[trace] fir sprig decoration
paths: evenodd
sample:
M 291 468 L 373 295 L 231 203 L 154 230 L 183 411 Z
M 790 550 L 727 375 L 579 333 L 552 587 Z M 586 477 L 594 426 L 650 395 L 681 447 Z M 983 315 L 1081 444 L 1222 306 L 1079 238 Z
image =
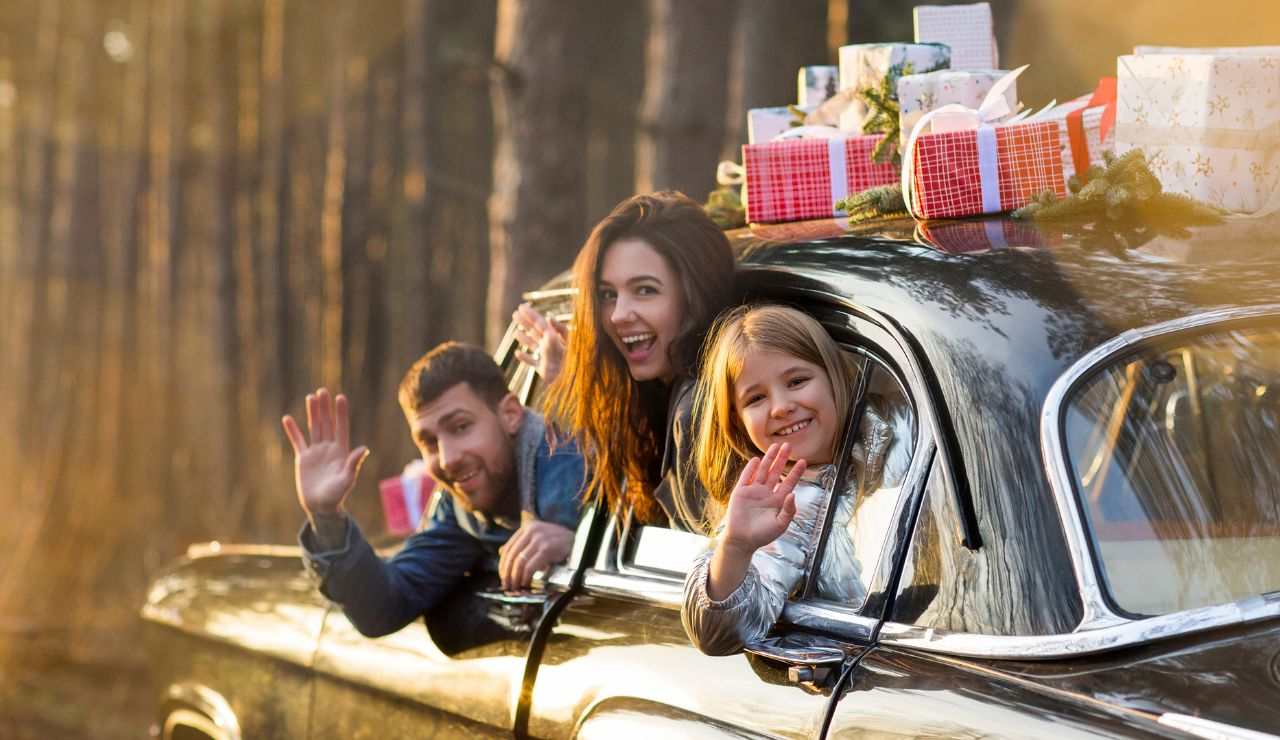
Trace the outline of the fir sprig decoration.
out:
M 834 204 L 834 209 L 846 212 L 851 223 L 855 223 L 879 217 L 906 215 L 906 207 L 903 199 L 901 186 L 896 184 L 872 188 L 843 198 Z
M 1151 171 L 1141 150 L 1135 149 L 1119 157 L 1105 152 L 1105 168 L 1095 165 L 1089 168 L 1083 180 L 1073 175 L 1068 182 L 1069 196 L 1060 199 L 1051 191 L 1043 191 L 1030 203 L 1012 213 L 1015 218 L 1030 218 L 1039 221 L 1077 220 L 1113 222 L 1173 220 L 1190 225 L 1217 223 L 1222 220 L 1223 212 L 1215 207 L 1183 195 L 1163 192 L 1161 183 Z
M 913 74 L 913 65 L 908 61 L 890 67 L 877 86 L 864 88 L 857 93 L 860 100 L 867 106 L 869 113 L 863 123 L 862 130 L 864 134 L 884 133 L 884 137 L 875 147 L 871 155 L 873 162 L 880 163 L 891 161 L 895 164 L 900 164 L 900 156 L 897 150 L 897 144 L 900 134 L 900 106 L 896 91 L 897 81 L 901 76 Z
M 1051 191 L 1042 192 L 1029 204 L 1013 212 L 1013 217 L 1054 225 L 1087 247 L 1105 249 L 1118 255 L 1144 244 L 1157 236 L 1185 238 L 1189 235 L 1188 227 L 1222 222 L 1225 213 L 1218 208 L 1181 194 L 1164 192 L 1158 179 L 1151 171 L 1141 150 L 1135 149 L 1119 157 L 1105 153 L 1106 166 L 1091 166 L 1082 179 L 1073 175 L 1068 184 L 1070 195 L 1060 199 Z
M 740 196 L 740 185 L 725 185 L 718 187 L 709 193 L 704 209 L 713 222 L 723 230 L 738 228 L 746 225 L 746 211 Z

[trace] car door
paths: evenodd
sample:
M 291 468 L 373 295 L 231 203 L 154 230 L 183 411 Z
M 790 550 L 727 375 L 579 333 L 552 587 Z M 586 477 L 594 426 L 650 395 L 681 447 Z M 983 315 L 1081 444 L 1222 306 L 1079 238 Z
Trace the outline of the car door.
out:
M 881 415 L 894 415 L 893 408 L 911 409 L 915 453 L 902 480 L 896 508 L 886 533 L 875 575 L 868 579 L 869 595 L 858 616 L 874 625 L 868 648 L 858 655 L 835 693 L 826 738 L 938 737 L 1094 737 L 1102 720 L 1111 723 L 1116 735 L 1146 735 L 1150 729 L 1136 719 L 1036 691 L 1002 673 L 998 664 L 957 658 L 897 644 L 905 632 L 955 631 L 965 625 L 974 632 L 989 632 L 997 614 L 1017 612 L 1027 603 L 999 579 L 1000 557 L 1019 557 L 1019 543 L 1014 541 L 995 548 L 990 541 L 984 547 L 972 501 L 957 484 L 946 448 L 937 441 L 946 437 L 920 366 L 896 332 L 881 322 L 882 331 L 862 326 L 863 349 L 871 358 L 870 395 L 880 395 Z M 841 633 L 849 617 L 813 618 L 811 605 L 792 605 L 783 616 Z M 855 539 L 869 527 L 857 527 Z
M 327 613 L 314 662 L 316 689 L 310 736 L 314 738 L 461 737 L 509 737 L 531 637 L 545 606 L 546 594 L 511 595 L 492 592 L 476 592 L 462 588 L 424 620 L 417 620 L 394 634 L 372 640 L 360 635 L 336 606 Z M 528 402 L 537 384 L 532 372 L 514 360 L 515 340 L 510 329 L 494 355 L 521 402 Z M 563 290 L 550 297 L 563 303 Z M 551 316 L 556 306 L 543 304 Z
M 813 737 L 821 734 L 835 685 L 871 642 L 878 622 L 878 599 L 856 605 L 827 600 L 813 577 L 787 606 L 775 635 L 735 656 L 706 657 L 691 645 L 680 621 L 683 582 L 691 561 L 711 543 L 704 537 L 658 527 L 641 526 L 625 516 L 611 518 L 594 565 L 584 572 L 580 589 L 551 631 L 533 690 L 529 733 L 539 737 Z M 878 552 L 883 544 L 897 542 L 886 533 L 896 531 L 912 486 L 920 486 L 923 473 L 911 464 L 917 456 L 929 457 L 929 444 L 920 452 L 912 411 L 896 384 L 883 359 L 860 346 L 848 316 L 813 311 L 858 358 L 857 403 L 845 441 L 843 460 L 851 460 L 865 408 L 873 407 L 881 418 L 896 405 L 894 475 L 862 491 L 853 517 L 840 523 L 842 537 L 867 531 L 857 552 L 870 595 L 885 592 L 892 569 Z M 847 464 L 836 479 L 858 474 Z

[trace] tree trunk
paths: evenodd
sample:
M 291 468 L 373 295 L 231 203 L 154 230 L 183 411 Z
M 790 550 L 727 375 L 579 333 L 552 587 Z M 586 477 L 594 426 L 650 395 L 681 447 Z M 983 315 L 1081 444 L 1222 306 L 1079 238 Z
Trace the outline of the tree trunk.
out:
M 224 61 L 223 54 L 238 62 L 238 31 L 230 3 L 225 0 L 210 0 L 205 7 L 206 14 L 204 44 L 207 99 L 210 107 L 208 125 L 212 135 L 209 157 L 211 164 L 210 187 L 212 211 L 210 239 L 214 265 L 213 307 L 215 372 L 213 404 L 205 408 L 216 417 L 214 427 L 216 438 L 208 449 L 218 452 L 211 471 L 218 487 L 211 492 L 226 504 L 221 519 L 224 527 L 239 524 L 245 490 L 238 453 L 242 440 L 241 401 L 239 391 L 242 380 L 241 329 L 238 306 L 236 188 L 238 180 L 237 171 L 237 64 Z
M 347 161 L 346 106 L 346 29 L 350 6 L 346 3 L 339 3 L 333 15 L 330 29 L 332 58 L 330 74 L 326 155 L 321 220 L 321 238 L 320 251 L 323 288 L 320 329 L 320 379 L 334 388 L 342 388 L 344 283 L 343 276 L 343 206 L 345 190 Z
M 633 194 L 636 181 L 636 138 L 639 132 L 640 103 L 644 92 L 645 75 L 644 54 L 648 18 L 644 4 L 630 0 L 608 0 L 591 6 L 586 37 L 590 43 L 591 67 L 594 73 L 589 76 L 588 138 L 586 143 L 587 165 L 587 201 L 580 232 L 584 235 L 619 202 Z
M 679 189 L 695 199 L 702 199 L 715 185 L 715 170 L 724 144 L 729 72 L 729 50 L 736 5 L 730 0 L 706 0 L 697 3 L 678 0 L 649 0 L 650 18 L 646 63 L 649 76 L 645 84 L 643 127 L 638 143 L 636 189 L 641 192 L 663 189 Z
M 433 4 L 426 45 L 430 52 L 428 85 L 434 99 L 450 101 L 448 105 L 431 106 L 427 157 L 432 166 L 432 197 L 429 201 L 432 241 L 446 247 L 432 252 L 432 318 L 450 329 L 449 338 L 480 343 L 484 341 L 484 293 L 489 277 L 489 236 L 486 221 L 486 202 L 492 186 L 493 151 L 492 147 L 493 113 L 489 92 L 489 71 L 493 58 L 497 0 L 480 0 L 466 3 L 442 2 Z
M 733 42 L 726 144 L 722 157 L 739 161 L 741 146 L 746 143 L 746 110 L 797 103 L 797 74 L 802 66 L 826 64 L 826 22 L 828 0 L 756 0 L 740 6 Z
M 536 287 L 565 268 L 581 243 L 585 188 L 584 146 L 586 135 L 585 45 L 581 41 L 587 0 L 564 0 L 552 4 L 533 0 L 499 0 L 495 50 L 497 74 L 493 84 L 495 120 L 494 189 L 489 202 L 491 264 L 487 317 L 487 338 L 492 347 L 502 335 L 522 291 Z
M 47 325 L 45 321 L 51 258 L 50 229 L 53 205 L 54 121 L 56 98 L 59 80 L 58 58 L 60 45 L 61 3 L 57 0 L 40 4 L 36 33 L 35 73 L 32 88 L 32 99 L 25 107 L 29 112 L 26 122 L 28 159 L 24 174 L 22 242 L 33 256 L 26 266 L 27 287 L 19 297 L 24 315 L 19 317 L 19 325 L 27 347 L 23 418 L 36 418 L 39 411 L 36 401 L 44 371 L 42 341 Z M 20 447 L 27 449 L 29 441 L 25 435 L 20 438 Z
M 392 348 L 398 360 L 409 360 L 427 346 L 434 335 L 430 313 L 432 286 L 432 262 L 434 247 L 428 207 L 429 191 L 434 195 L 433 170 L 429 161 L 428 142 L 428 113 L 429 99 L 428 57 L 429 22 L 433 3 L 428 0 L 405 0 L 404 77 L 401 130 L 403 145 L 401 192 L 404 204 L 403 254 L 397 255 L 403 260 L 404 274 L 394 294 L 401 300 L 403 329 L 394 333 L 404 341 L 400 349 Z M 396 362 L 406 368 L 408 362 Z
M 258 443 L 266 450 L 273 449 L 279 432 L 272 420 L 286 410 L 288 402 L 283 393 L 294 362 L 290 350 L 285 236 L 287 207 L 286 176 L 285 0 L 264 0 L 263 17 L 261 77 L 261 136 L 260 141 L 261 185 L 258 204 L 260 235 L 258 241 L 260 266 L 257 284 L 259 350 L 266 359 L 261 377 L 262 421 Z

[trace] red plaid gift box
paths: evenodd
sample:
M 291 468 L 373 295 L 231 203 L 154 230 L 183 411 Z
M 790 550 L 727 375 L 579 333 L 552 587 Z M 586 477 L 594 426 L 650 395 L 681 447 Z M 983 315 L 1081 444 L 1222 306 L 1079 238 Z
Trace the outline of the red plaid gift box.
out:
M 871 152 L 884 136 L 879 134 L 846 138 L 785 140 L 744 146 L 743 153 L 746 184 L 747 220 L 752 223 L 770 223 L 797 221 L 845 215 L 834 210 L 834 203 L 852 193 L 897 182 L 900 170 L 891 163 L 876 164 L 871 158 Z
M 1022 207 L 1041 191 L 1052 190 L 1062 198 L 1066 195 L 1058 121 L 1037 121 L 938 133 L 920 133 L 910 156 L 910 174 L 914 205 L 913 214 L 920 218 L 953 218 L 1006 211 Z M 991 156 L 980 157 L 980 148 Z

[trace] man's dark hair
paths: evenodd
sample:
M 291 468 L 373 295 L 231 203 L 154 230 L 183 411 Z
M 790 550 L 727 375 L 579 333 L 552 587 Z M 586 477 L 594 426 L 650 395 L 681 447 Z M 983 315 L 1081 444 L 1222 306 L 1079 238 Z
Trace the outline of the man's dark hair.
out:
M 414 362 L 401 381 L 398 392 L 399 402 L 406 414 L 413 413 L 435 400 L 458 383 L 467 383 L 481 400 L 495 408 L 509 391 L 504 375 L 491 356 L 480 347 L 454 341 L 448 341 L 436 346 Z

